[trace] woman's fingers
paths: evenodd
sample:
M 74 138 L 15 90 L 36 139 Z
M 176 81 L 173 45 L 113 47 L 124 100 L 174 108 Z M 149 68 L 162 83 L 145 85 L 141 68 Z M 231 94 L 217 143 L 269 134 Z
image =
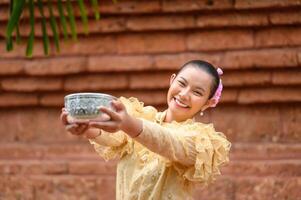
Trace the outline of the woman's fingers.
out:
M 118 111 L 125 110 L 125 106 L 119 101 L 117 100 L 113 100 L 111 103 L 111 104 L 116 111 Z
M 89 123 L 89 127 L 91 127 L 101 129 L 105 131 L 112 132 L 113 130 L 113 132 L 117 130 L 118 130 L 118 126 L 115 122 L 111 121 L 107 121 L 105 122 L 91 122 Z
M 69 124 L 65 126 L 66 130 L 72 134 L 75 135 L 80 135 L 84 134 L 85 131 L 89 128 L 88 125 L 89 124 Z
M 67 120 L 68 113 L 63 111 L 60 116 L 61 121 L 63 124 L 64 125 L 68 125 L 69 123 L 68 122 L 68 118 Z
M 110 120 L 119 121 L 120 119 L 120 118 L 118 114 L 114 111 L 108 108 L 104 107 L 100 107 L 100 111 L 108 115 L 110 115 L 108 116 L 112 119 Z

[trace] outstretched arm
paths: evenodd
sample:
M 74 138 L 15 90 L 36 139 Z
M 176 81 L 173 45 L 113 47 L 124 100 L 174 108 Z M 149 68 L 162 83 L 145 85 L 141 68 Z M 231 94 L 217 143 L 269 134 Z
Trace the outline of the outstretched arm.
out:
M 146 120 L 138 119 L 132 116 L 127 113 L 125 108 L 121 102 L 114 101 L 113 105 L 116 111 L 111 110 L 106 108 L 101 108 L 101 111 L 106 113 L 111 117 L 111 121 L 98 121 L 90 122 L 89 126 L 98 128 L 104 130 L 108 132 L 115 132 L 121 130 L 140 143 L 146 147 L 150 150 L 163 156 L 169 159 L 169 160 L 178 162 L 185 165 L 192 165 L 195 161 L 195 149 L 192 140 L 186 140 L 178 134 L 174 134 L 174 132 L 155 123 Z

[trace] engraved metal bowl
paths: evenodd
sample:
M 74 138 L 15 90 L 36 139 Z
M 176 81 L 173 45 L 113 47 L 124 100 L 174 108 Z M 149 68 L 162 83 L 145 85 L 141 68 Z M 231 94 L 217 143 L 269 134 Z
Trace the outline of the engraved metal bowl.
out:
M 102 114 L 100 110 L 99 111 L 100 106 L 108 107 L 112 109 L 111 104 L 110 104 L 112 100 L 117 99 L 116 97 L 106 94 L 102 93 L 73 93 L 75 94 L 70 94 L 64 97 L 65 108 L 71 117 L 78 119 L 91 119 L 96 118 Z

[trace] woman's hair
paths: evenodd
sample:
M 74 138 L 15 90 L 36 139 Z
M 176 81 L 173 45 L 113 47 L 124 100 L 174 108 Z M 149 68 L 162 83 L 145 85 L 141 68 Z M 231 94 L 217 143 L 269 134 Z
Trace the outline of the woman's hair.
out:
M 220 82 L 220 78 L 218 73 L 214 66 L 211 64 L 205 61 L 199 60 L 191 60 L 183 65 L 178 72 L 178 75 L 184 68 L 189 67 L 194 67 L 202 70 L 206 72 L 210 75 L 212 76 L 212 82 L 209 97 L 210 100 L 214 95 L 218 87 Z

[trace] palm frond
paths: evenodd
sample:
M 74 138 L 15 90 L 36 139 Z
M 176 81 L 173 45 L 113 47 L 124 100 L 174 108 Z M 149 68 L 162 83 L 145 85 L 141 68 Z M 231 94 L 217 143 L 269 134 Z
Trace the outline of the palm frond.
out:
M 43 40 L 44 54 L 47 55 L 48 55 L 49 51 L 48 53 L 49 45 L 49 38 L 47 33 L 46 24 L 46 19 L 44 14 L 43 5 L 41 0 L 37 0 L 39 11 L 42 18 L 41 19 L 41 23 L 42 27 L 41 25 L 42 30 Z
M 34 0 L 10 0 L 10 16 L 6 28 L 6 51 L 13 51 L 13 42 L 20 43 L 21 39 L 19 27 L 20 20 L 23 12 L 25 8 L 29 10 L 29 16 L 30 32 L 27 38 L 26 56 L 31 57 L 33 53 L 34 43 L 35 37 L 35 23 L 39 20 L 35 20 L 36 17 L 39 17 L 41 20 L 41 25 L 44 53 L 46 55 L 50 54 L 49 53 L 50 42 L 54 42 L 55 48 L 58 53 L 60 50 L 60 34 L 62 34 L 66 40 L 70 37 L 75 41 L 77 41 L 77 31 L 76 22 L 74 14 L 74 8 L 71 2 L 76 2 L 80 11 L 80 14 L 84 29 L 84 33 L 88 34 L 89 31 L 88 22 L 89 19 L 87 11 L 87 6 L 84 0 L 79 0 L 75 1 L 69 0 L 61 1 L 63 0 L 57 0 L 55 9 L 57 9 L 58 13 L 58 19 L 57 21 L 54 15 L 54 10 L 53 1 L 49 0 L 46 1 L 42 0 L 37 0 L 35 5 Z M 92 7 L 95 19 L 98 20 L 100 19 L 99 3 L 98 0 L 89 0 Z M 35 6 L 38 6 L 39 15 L 40 16 L 35 16 L 34 9 L 35 11 Z M 46 13 L 46 7 L 49 14 L 49 18 L 47 18 Z M 112 0 L 114 4 L 118 0 Z M 15 35 L 16 40 L 14 42 L 13 37 Z M 47 26 L 48 20 L 50 25 L 50 26 Z M 49 36 L 50 32 L 52 37 Z M 50 27 L 51 30 L 47 30 Z M 21 25 L 20 29 L 22 29 Z
M 59 37 L 59 35 L 57 31 L 57 23 L 54 16 L 53 12 L 53 8 L 51 2 L 51 0 L 48 0 L 47 3 L 48 8 L 50 16 L 50 24 L 54 39 L 55 45 L 57 52 L 60 52 Z
M 29 0 L 28 4 L 30 16 L 30 26 L 31 28 L 28 41 L 26 51 L 26 56 L 28 57 L 32 57 L 33 50 L 34 38 L 35 29 L 34 25 L 35 26 L 34 9 L 34 4 L 33 0 Z
M 16 1 L 11 0 L 10 4 L 11 8 L 11 15 L 8 22 L 6 29 L 6 43 L 7 43 L 6 47 L 7 51 L 9 51 L 13 50 L 13 40 L 12 38 L 13 32 L 18 25 L 19 20 L 24 8 L 25 4 L 25 0 L 20 0 Z

